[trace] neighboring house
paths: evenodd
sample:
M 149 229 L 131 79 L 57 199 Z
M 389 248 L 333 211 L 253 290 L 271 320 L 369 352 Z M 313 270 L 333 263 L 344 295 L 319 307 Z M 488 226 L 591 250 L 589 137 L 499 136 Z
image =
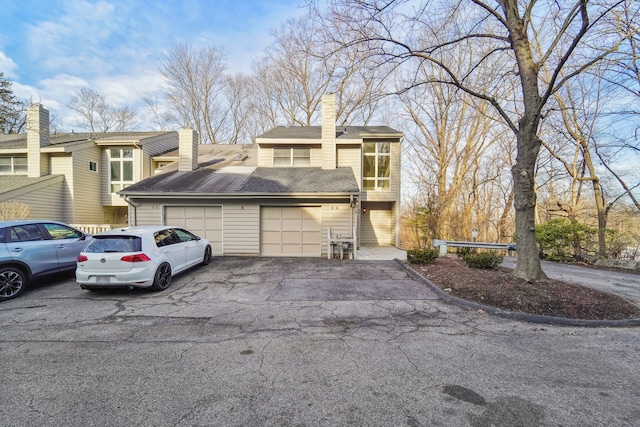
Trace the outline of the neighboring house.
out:
M 128 205 L 116 192 L 151 175 L 157 166 L 152 160 L 153 156 L 175 149 L 178 145 L 178 133 L 174 132 L 81 133 L 49 134 L 49 112 L 40 105 L 36 104 L 29 107 L 27 113 L 27 134 L 0 135 L 0 202 L 15 201 L 23 202 L 31 206 L 33 218 L 56 220 L 77 224 L 128 224 Z
M 400 162 L 402 133 L 385 126 L 335 127 L 335 95 L 324 95 L 322 102 L 322 127 L 277 127 L 258 137 L 253 146 L 219 145 L 197 145 L 197 135 L 191 130 L 180 130 L 178 152 L 156 157 L 156 161 L 178 160 L 160 169 L 159 174 L 131 186 L 120 192 L 130 204 L 130 223 L 137 225 L 161 224 L 183 226 L 211 241 L 216 255 L 291 256 L 327 256 L 330 234 L 356 239 L 359 245 L 399 245 Z

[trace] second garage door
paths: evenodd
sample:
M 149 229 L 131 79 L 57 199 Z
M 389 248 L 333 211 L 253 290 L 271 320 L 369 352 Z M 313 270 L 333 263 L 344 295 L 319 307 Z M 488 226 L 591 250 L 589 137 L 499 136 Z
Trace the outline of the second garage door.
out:
M 261 207 L 261 256 L 306 256 L 317 257 L 321 256 L 322 245 L 321 212 L 321 207 Z
M 222 237 L 222 207 L 218 206 L 166 206 L 164 210 L 165 224 L 183 227 L 197 235 L 205 238 L 210 241 L 214 255 L 218 256 L 222 255 L 223 248 Z

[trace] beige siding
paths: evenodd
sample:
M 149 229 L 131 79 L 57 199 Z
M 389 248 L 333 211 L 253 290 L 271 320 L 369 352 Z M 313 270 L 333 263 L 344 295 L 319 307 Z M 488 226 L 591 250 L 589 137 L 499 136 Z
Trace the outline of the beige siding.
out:
M 322 205 L 322 226 L 323 230 L 322 235 L 322 255 L 326 257 L 328 245 L 327 239 L 328 235 L 328 230 L 330 229 L 332 235 L 342 235 L 351 237 L 353 233 L 352 228 L 355 224 L 355 219 L 353 216 L 354 210 L 347 204 Z
M 223 233 L 224 243 L 224 255 L 260 255 L 260 207 L 256 204 L 225 204 L 223 213 L 224 221 Z
M 354 171 L 354 174 L 358 183 L 359 188 L 362 188 L 362 180 L 361 163 L 362 149 L 362 145 L 346 145 L 348 146 L 338 145 L 337 152 L 337 161 L 338 167 L 352 167 Z
M 139 226 L 148 225 L 162 225 L 162 210 L 161 206 L 157 201 L 155 202 L 139 201 L 137 207 L 129 207 L 129 211 L 130 225 L 134 226 L 135 225 Z
M 66 222 L 80 222 L 75 220 L 74 213 L 74 204 L 73 199 L 74 195 L 73 191 L 73 159 L 69 154 L 57 153 L 51 155 L 48 159 L 49 169 L 53 171 L 55 175 L 64 175 L 63 190 L 59 197 L 54 203 L 56 203 Z
M 9 199 L 12 201 L 21 202 L 30 206 L 32 210 L 32 219 L 43 219 L 56 220 L 66 222 L 72 222 L 69 217 L 65 214 L 65 204 L 60 202 L 65 199 L 66 188 L 66 184 L 62 176 L 58 178 L 48 181 L 46 185 L 34 185 L 35 189 L 27 192 L 19 196 Z
M 70 188 L 73 199 L 73 223 L 102 223 L 104 220 L 101 195 L 101 175 L 100 148 L 94 146 L 81 150 L 74 151 L 71 164 L 72 170 L 67 179 L 70 183 Z M 98 172 L 89 171 L 89 162 L 96 162 L 98 165 Z

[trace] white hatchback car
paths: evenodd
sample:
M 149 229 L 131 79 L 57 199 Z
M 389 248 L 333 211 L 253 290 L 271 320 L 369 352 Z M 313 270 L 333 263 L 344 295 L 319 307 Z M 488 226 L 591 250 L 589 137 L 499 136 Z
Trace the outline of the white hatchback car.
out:
M 83 289 L 94 290 L 102 288 L 125 287 L 149 288 L 160 291 L 169 287 L 173 275 L 198 264 L 208 265 L 212 260 L 212 250 L 209 241 L 179 227 L 165 226 L 141 226 L 137 227 L 115 229 L 95 235 L 78 256 L 77 260 L 76 279 Z

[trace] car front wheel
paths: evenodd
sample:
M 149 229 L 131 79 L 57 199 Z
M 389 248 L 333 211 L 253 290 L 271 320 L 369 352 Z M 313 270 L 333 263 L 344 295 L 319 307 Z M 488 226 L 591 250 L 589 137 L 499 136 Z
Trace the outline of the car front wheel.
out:
M 207 265 L 211 263 L 212 261 L 212 250 L 211 246 L 208 245 L 205 249 L 202 265 Z
M 20 270 L 16 268 L 6 266 L 8 267 L 0 267 L 0 301 L 2 301 L 14 298 L 21 294 L 26 286 L 26 275 Z
M 172 277 L 171 274 L 171 266 L 167 263 L 162 263 L 158 268 L 155 274 L 154 281 L 151 287 L 151 289 L 156 291 L 160 291 L 164 290 L 168 288 L 171 282 Z

